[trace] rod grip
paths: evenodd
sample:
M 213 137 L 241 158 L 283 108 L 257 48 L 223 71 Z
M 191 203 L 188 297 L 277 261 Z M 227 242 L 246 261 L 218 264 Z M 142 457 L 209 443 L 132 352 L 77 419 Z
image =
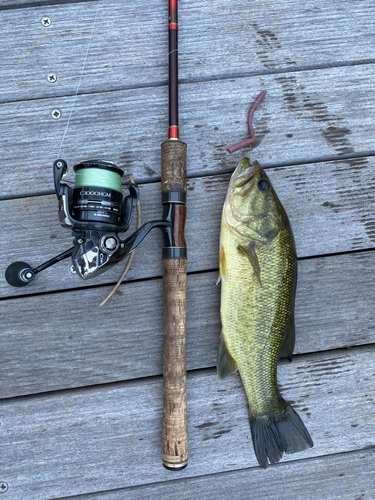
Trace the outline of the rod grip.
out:
M 163 364 L 163 420 L 162 443 L 162 456 L 163 464 L 167 469 L 180 470 L 187 465 L 188 457 L 188 439 L 186 393 L 186 278 L 187 258 L 164 258 L 162 262 L 163 270 L 164 314 L 164 341 Z
M 161 177 L 161 189 L 163 194 L 170 192 L 177 192 L 186 194 L 186 151 L 187 147 L 185 143 L 179 140 L 168 140 L 161 144 L 162 154 Z
M 172 204 L 172 225 L 168 241 L 163 249 L 163 258 L 164 326 L 163 377 L 163 412 L 162 455 L 163 465 L 170 470 L 180 470 L 187 465 L 188 457 L 188 440 L 186 394 L 186 270 L 187 264 L 184 231 L 186 212 L 186 144 L 177 139 L 164 141 L 161 146 L 162 158 L 161 178 L 162 204 Z

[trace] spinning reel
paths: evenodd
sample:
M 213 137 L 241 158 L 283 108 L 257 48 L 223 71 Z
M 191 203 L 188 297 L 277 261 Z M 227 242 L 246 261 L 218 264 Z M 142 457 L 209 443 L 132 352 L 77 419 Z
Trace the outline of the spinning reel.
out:
M 127 231 L 131 222 L 133 210 L 137 204 L 139 197 L 139 188 L 134 182 L 130 182 L 128 186 L 129 195 L 123 197 L 121 190 L 121 179 L 124 172 L 114 164 L 110 162 L 99 160 L 91 160 L 80 163 L 73 168 L 76 174 L 74 188 L 61 181 L 68 168 L 64 160 L 59 159 L 54 162 L 53 167 L 54 182 L 56 194 L 59 201 L 59 216 L 61 225 L 72 230 L 74 246 L 62 253 L 35 268 L 24 262 L 20 261 L 14 262 L 6 269 L 5 276 L 8 283 L 13 286 L 20 287 L 24 286 L 31 282 L 37 274 L 56 263 L 66 258 L 71 257 L 75 272 L 83 279 L 89 279 L 102 273 L 131 253 L 154 227 L 159 227 L 163 230 L 165 246 L 171 247 L 173 210 L 170 202 L 164 205 L 163 219 L 146 223 L 126 239 L 121 239 L 119 234 Z

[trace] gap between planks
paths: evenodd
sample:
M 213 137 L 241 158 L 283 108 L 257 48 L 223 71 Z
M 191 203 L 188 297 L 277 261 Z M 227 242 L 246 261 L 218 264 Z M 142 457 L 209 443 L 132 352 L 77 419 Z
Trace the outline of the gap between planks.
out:
M 284 0 L 275 6 L 274 2 L 267 0 L 250 11 L 245 0 L 232 0 L 230 8 L 218 0 L 204 0 L 196 4 L 180 1 L 180 73 L 181 81 L 201 81 L 253 74 L 263 76 L 284 70 L 343 66 L 374 61 L 372 38 L 373 6 L 368 0 L 355 5 L 351 4 L 349 17 L 347 2 L 334 1 L 324 4 L 316 0 L 307 6 L 295 0 Z M 46 30 L 41 30 L 37 19 L 45 14 L 46 7 L 25 10 L 22 24 L 5 15 L 2 28 L 8 51 L 3 59 L 4 73 L 3 94 L 36 96 L 74 94 L 76 90 L 75 78 L 82 60 L 82 47 L 87 39 L 86 28 L 92 20 L 92 13 L 85 3 L 73 3 L 71 8 L 67 3 L 47 10 L 54 23 Z M 146 85 L 156 79 L 167 81 L 167 33 L 165 29 L 166 5 L 157 0 L 145 4 L 140 0 L 132 0 L 131 4 L 109 1 L 102 4 L 101 27 L 97 34 L 83 83 L 83 91 L 120 89 L 128 85 Z M 43 73 L 52 64 L 64 78 L 52 86 L 43 80 Z M 355 17 L 362 29 L 360 37 L 352 28 L 351 17 Z M 108 47 L 113 57 L 108 61 Z M 29 68 L 25 80 L 24 67 Z M 145 31 L 149 37 L 142 36 Z
M 359 160 L 369 158 L 373 158 L 375 155 L 375 150 L 371 150 L 355 154 L 340 155 L 340 157 L 329 155 L 325 157 L 306 158 L 294 163 L 292 162 L 275 162 L 263 167 L 265 171 L 281 168 L 315 165 L 323 164 L 329 162 L 344 162 L 347 160 Z M 218 170 L 206 170 L 204 174 L 198 173 L 187 174 L 187 181 L 197 179 L 211 178 L 220 175 L 231 175 L 235 170 L 237 165 L 227 168 L 222 168 L 219 173 Z M 0 201 L 7 201 L 11 200 L 47 196 L 56 195 L 55 191 L 47 190 L 49 191 L 41 191 L 33 193 L 20 193 L 9 195 L 0 196 Z M 137 183 L 139 186 L 157 184 L 161 182 L 161 177 L 156 176 L 151 179 L 146 177 L 142 178 L 137 178 Z M 248 155 L 244 149 L 244 156 Z M 126 183 L 122 183 L 122 187 L 124 188 Z
M 290 500 L 292 486 L 294 499 L 315 500 L 349 500 L 365 498 L 375 490 L 375 481 L 373 473 L 373 466 L 374 446 L 355 451 L 346 452 L 318 457 L 302 459 L 276 465 L 266 471 L 254 468 L 210 474 L 196 478 L 176 479 L 117 490 L 107 490 L 90 494 L 60 498 L 55 500 L 94 500 L 98 499 L 109 500 L 152 500 L 169 496 L 172 488 L 175 499 L 183 500 L 190 500 L 194 498 L 200 498 L 204 500 L 242 500 L 247 498 L 251 495 L 253 489 L 257 500 L 267 500 L 271 499 Z
M 109 484 L 115 489 L 170 480 L 171 476 L 161 465 L 160 440 L 162 409 L 162 385 L 160 377 L 139 383 L 100 387 L 91 392 L 79 391 L 29 399 L 26 404 L 21 400 L 10 400 L 2 403 L 0 435 L 3 461 L 2 479 L 12 486 L 11 500 L 56 498 L 103 490 L 103 484 Z M 360 450 L 374 446 L 374 403 L 373 394 L 374 346 L 366 348 L 331 352 L 297 358 L 295 363 L 279 366 L 279 377 L 282 394 L 301 415 L 314 440 L 315 447 L 294 456 L 284 456 L 282 461 L 302 466 L 299 460 Z M 234 375 L 223 381 L 209 371 L 189 375 L 187 387 L 189 410 L 190 462 L 188 468 L 173 477 L 179 479 L 221 472 L 254 468 L 255 474 L 259 474 L 251 443 L 246 400 L 238 375 Z M 286 480 L 285 473 L 291 479 L 296 471 L 278 466 L 268 469 Z
M 188 145 L 188 174 L 190 178 L 232 170 L 244 152 L 230 156 L 225 150 L 225 146 L 246 135 L 246 117 L 250 97 L 255 87 L 268 89 L 267 101 L 253 117 L 259 146 L 250 154 L 264 167 L 279 165 L 299 165 L 311 161 L 319 155 L 318 159 L 348 157 L 353 160 L 363 157 L 365 153 L 374 154 L 372 135 L 373 96 L 367 89 L 375 70 L 375 65 L 365 65 L 353 69 L 350 73 L 337 69 L 316 71 L 282 77 L 242 78 L 241 82 L 228 80 L 213 83 L 181 85 L 181 124 L 184 140 Z M 78 158 L 109 157 L 128 174 L 132 171 L 135 180 L 147 178 L 152 181 L 159 177 L 160 145 L 165 138 L 163 119 L 167 105 L 166 89 L 154 88 L 142 93 L 138 90 L 97 95 L 84 95 L 77 103 L 64 144 L 62 155 L 69 165 L 75 164 Z M 54 189 L 51 168 L 57 153 L 50 145 L 60 145 L 68 117 L 72 98 L 58 98 L 35 102 L 3 105 L 7 118 L 6 131 L 1 135 L 0 148 L 4 149 L 4 169 L 1 186 L 1 196 L 9 198 L 20 193 L 48 191 Z M 62 110 L 62 118 L 56 122 L 50 115 L 53 108 Z M 360 94 L 364 96 L 359 107 L 348 108 L 347 102 L 355 102 Z M 139 132 L 148 139 L 149 147 L 145 148 Z M 338 83 L 327 91 L 326 80 Z M 346 84 L 344 94 L 340 86 L 344 80 Z
M 375 182 L 374 171 L 374 156 L 352 159 L 271 169 L 268 174 L 290 218 L 297 246 L 297 255 L 301 258 L 344 253 L 374 248 L 375 237 L 373 215 L 375 207 L 373 192 Z M 58 223 L 57 202 L 55 195 L 46 196 L 0 201 L 0 216 L 3 223 L 2 252 L 0 256 L 0 268 L 5 270 L 10 263 L 17 260 L 26 261 L 33 267 L 71 246 L 71 234 Z M 186 226 L 186 240 L 188 244 L 188 273 L 210 270 L 217 268 L 222 207 L 228 186 L 229 174 L 221 174 L 214 176 L 188 179 L 188 216 Z M 116 266 L 88 283 L 69 273 L 69 263 L 62 262 L 40 274 L 32 283 L 23 289 L 11 288 L 4 279 L 0 280 L 0 295 L 4 297 L 42 293 L 49 291 L 90 287 L 116 282 L 122 266 Z M 161 261 L 160 256 L 162 241 L 160 233 L 151 233 L 142 243 L 135 256 L 126 281 L 161 276 Z M 143 220 L 155 219 L 162 210 L 160 199 L 160 186 L 156 183 L 140 185 Z M 22 247 L 13 245 L 22 236 Z
M 0 393 L 3 398 L 122 381 L 162 374 L 163 324 L 162 295 L 162 279 L 133 283 L 120 287 L 121 295 L 101 309 L 97 306 L 106 294 L 104 288 L 49 295 L 46 301 L 46 296 L 33 296 L 1 303 L 4 313 L 4 327 L 0 336 L 4 361 L 0 366 L 0 378 L 3 382 Z M 375 321 L 371 299 L 375 289 L 372 271 L 375 265 L 374 252 L 349 254 L 327 259 L 301 261 L 296 302 L 296 354 L 319 352 L 374 343 Z M 193 274 L 187 282 L 187 370 L 194 370 L 215 366 L 220 329 L 220 289 L 215 285 L 217 272 Z M 25 316 L 29 322 L 25 328 Z
M 320 70 L 335 69 L 346 67 L 351 67 L 375 64 L 375 59 L 368 59 L 361 61 L 351 61 L 343 63 L 337 63 L 314 65 L 295 68 L 281 67 L 276 70 L 269 70 L 250 72 L 234 73 L 220 77 L 219 81 L 234 80 L 239 80 L 245 78 L 261 77 L 271 75 L 288 75 L 289 73 L 298 75 L 298 73 Z M 70 92 L 57 94 L 52 97 L 50 95 L 15 99 L 8 99 L 0 100 L 0 104 L 18 104 L 24 102 L 41 101 L 53 98 L 60 98 L 79 97 L 111 94 L 114 92 L 124 92 L 132 90 L 144 90 L 163 87 L 168 88 L 168 81 L 161 80 L 156 82 L 140 85 L 130 85 L 118 86 L 115 90 L 102 88 L 97 90 L 77 92 Z M 218 77 L 200 77 L 202 78 L 179 79 L 179 85 L 184 85 L 204 83 L 212 83 L 217 81 Z M 323 158 L 318 161 L 327 161 L 334 158 Z M 364 152 L 360 156 L 368 156 L 368 153 Z M 82 0 L 88 2 L 98 0 Z M 278 164 L 274 166 L 282 166 Z M 76 3 L 74 2 L 66 2 L 69 3 Z

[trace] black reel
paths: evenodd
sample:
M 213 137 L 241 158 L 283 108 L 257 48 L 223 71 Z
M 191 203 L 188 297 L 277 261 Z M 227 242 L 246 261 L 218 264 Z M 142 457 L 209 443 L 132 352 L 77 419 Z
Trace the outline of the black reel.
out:
M 16 287 L 21 287 L 30 283 L 39 272 L 68 257 L 72 257 L 72 263 L 75 271 L 82 279 L 87 279 L 97 276 L 124 258 L 138 246 L 151 229 L 158 227 L 162 229 L 166 246 L 171 246 L 172 208 L 170 204 L 165 205 L 163 219 L 149 222 L 145 224 L 126 239 L 121 239 L 119 234 L 127 231 L 131 223 L 133 211 L 138 202 L 139 196 L 139 188 L 134 182 L 130 182 L 127 187 L 130 194 L 123 196 L 121 190 L 121 179 L 123 175 L 123 171 L 111 162 L 99 160 L 92 160 L 83 162 L 73 167 L 76 174 L 75 184 L 73 188 L 66 184 L 61 182 L 63 176 L 67 171 L 67 163 L 60 159 L 54 162 L 53 167 L 54 182 L 56 194 L 59 201 L 59 215 L 61 226 L 72 229 L 73 242 L 74 246 L 50 260 L 35 268 L 22 261 L 12 263 L 6 270 L 5 277 L 9 284 Z

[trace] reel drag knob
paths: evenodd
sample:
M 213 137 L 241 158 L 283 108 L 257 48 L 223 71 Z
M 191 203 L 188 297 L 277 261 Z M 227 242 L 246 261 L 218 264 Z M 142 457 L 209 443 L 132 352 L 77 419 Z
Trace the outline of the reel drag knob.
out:
M 21 287 L 25 286 L 33 280 L 35 276 L 35 274 L 29 264 L 21 261 L 17 261 L 8 266 L 5 272 L 5 277 L 7 282 L 12 286 L 17 287 Z

